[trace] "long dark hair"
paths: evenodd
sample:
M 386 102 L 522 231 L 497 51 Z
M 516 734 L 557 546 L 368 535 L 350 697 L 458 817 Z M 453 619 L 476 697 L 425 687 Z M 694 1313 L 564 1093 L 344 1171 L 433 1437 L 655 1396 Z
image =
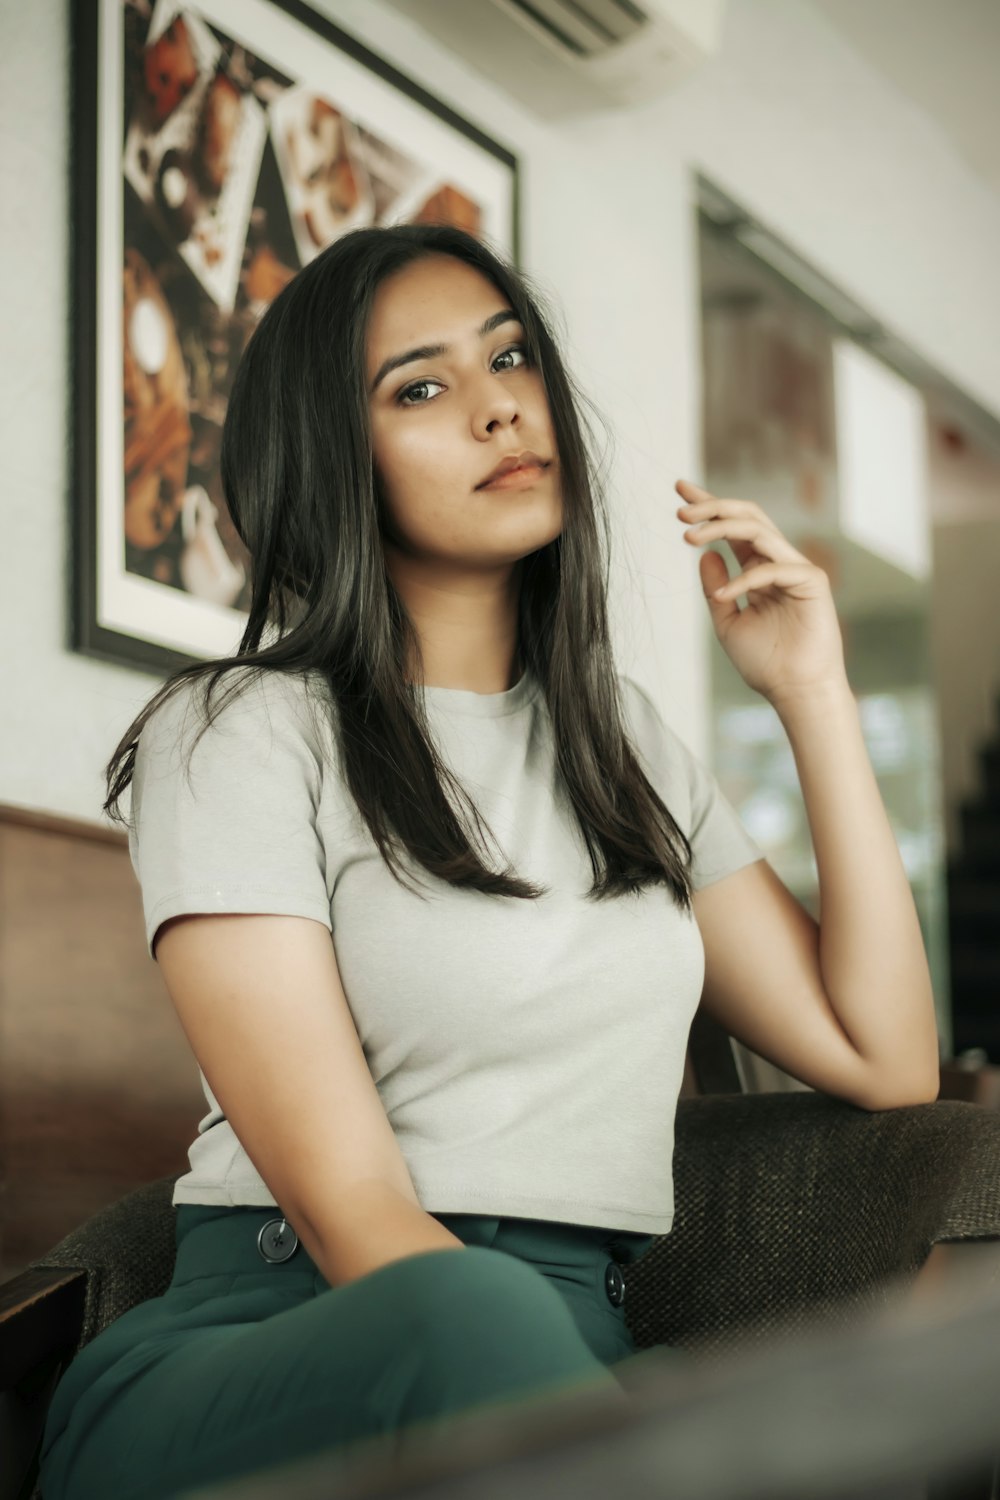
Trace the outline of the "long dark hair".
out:
M 562 534 L 519 562 L 518 644 L 520 660 L 539 680 L 551 717 L 559 771 L 585 840 L 595 878 L 589 898 L 603 899 L 666 883 L 681 909 L 690 912 L 690 843 L 644 774 L 626 731 L 607 618 L 609 535 L 602 477 L 579 406 L 587 399 L 568 375 L 535 285 L 486 242 L 457 228 L 438 224 L 403 224 L 348 231 L 300 271 L 270 305 L 246 346 L 229 398 L 221 449 L 221 478 L 232 521 L 251 558 L 252 588 L 248 622 L 235 656 L 199 662 L 174 671 L 127 729 L 106 767 L 108 795 L 102 810 L 124 825 L 118 802 L 132 778 L 139 733 L 156 708 L 190 679 L 206 678 L 204 733 L 225 704 L 265 672 L 296 674 L 306 683 L 326 680 L 321 696 L 336 734 L 343 775 L 391 873 L 401 885 L 400 845 L 434 877 L 489 894 L 535 900 L 547 889 L 484 863 L 443 789 L 446 781 L 483 836 L 484 824 L 473 802 L 436 753 L 421 696 L 405 673 L 422 658 L 415 629 L 386 569 L 381 537 L 385 512 L 373 458 L 365 375 L 366 330 L 376 290 L 385 276 L 427 255 L 445 253 L 476 268 L 504 295 L 525 329 L 528 357 L 542 372 L 556 440 L 564 510 Z M 242 667 L 225 698 L 212 713 L 213 688 L 231 670 Z M 266 631 L 278 637 L 262 647 Z

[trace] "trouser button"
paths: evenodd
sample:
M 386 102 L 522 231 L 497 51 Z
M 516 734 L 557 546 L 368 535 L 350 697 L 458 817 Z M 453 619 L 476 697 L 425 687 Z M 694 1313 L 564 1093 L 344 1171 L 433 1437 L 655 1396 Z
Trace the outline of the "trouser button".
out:
M 299 1241 L 297 1235 L 284 1218 L 276 1218 L 265 1223 L 258 1236 L 258 1250 L 264 1260 L 271 1263 L 279 1263 L 288 1260 L 297 1250 Z
M 625 1280 L 620 1266 L 614 1261 L 608 1261 L 605 1273 L 605 1289 L 610 1303 L 615 1306 L 620 1306 L 624 1303 L 625 1291 Z

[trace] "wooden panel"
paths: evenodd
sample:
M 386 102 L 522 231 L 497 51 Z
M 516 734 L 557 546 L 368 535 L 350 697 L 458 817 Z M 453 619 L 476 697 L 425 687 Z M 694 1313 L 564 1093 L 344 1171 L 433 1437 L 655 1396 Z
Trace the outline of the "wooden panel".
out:
M 125 833 L 0 806 L 0 1150 L 3 1183 L 0 1279 L 7 1279 L 99 1209 L 151 1179 L 187 1169 L 187 1149 L 207 1108 L 200 1090 L 197 1065 L 155 964 L 146 953 L 140 891 L 131 865 Z

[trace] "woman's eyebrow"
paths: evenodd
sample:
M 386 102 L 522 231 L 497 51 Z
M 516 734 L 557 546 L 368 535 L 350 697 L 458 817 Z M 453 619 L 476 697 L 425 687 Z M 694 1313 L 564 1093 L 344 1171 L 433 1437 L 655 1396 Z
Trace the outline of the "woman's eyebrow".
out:
M 371 385 L 369 395 L 373 394 L 380 383 L 390 372 L 409 362 L 438 357 L 449 352 L 451 346 L 444 344 L 437 344 L 417 347 L 404 353 L 387 358 L 380 367 Z M 487 318 L 478 331 L 478 337 L 483 338 L 505 322 L 513 321 L 520 321 L 515 311 L 509 307 L 503 309 Z

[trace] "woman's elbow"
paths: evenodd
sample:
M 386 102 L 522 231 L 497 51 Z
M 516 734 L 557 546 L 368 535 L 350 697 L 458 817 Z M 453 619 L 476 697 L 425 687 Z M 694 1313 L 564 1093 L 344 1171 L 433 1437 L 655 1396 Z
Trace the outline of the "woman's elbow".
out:
M 940 1073 L 936 1071 L 933 1078 L 912 1079 L 908 1078 L 895 1079 L 883 1077 L 875 1079 L 853 1101 L 860 1107 L 871 1112 L 880 1111 L 936 1102 L 940 1092 Z

